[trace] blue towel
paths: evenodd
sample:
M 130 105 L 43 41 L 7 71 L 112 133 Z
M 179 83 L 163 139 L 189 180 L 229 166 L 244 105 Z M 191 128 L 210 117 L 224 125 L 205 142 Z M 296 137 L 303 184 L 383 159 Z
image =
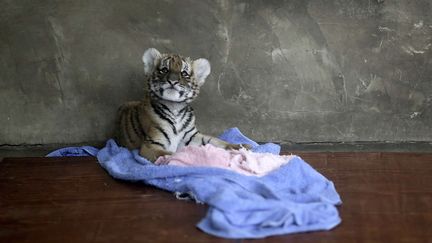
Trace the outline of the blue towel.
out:
M 206 203 L 209 207 L 207 214 L 196 226 L 203 231 L 216 236 L 235 239 L 242 238 L 262 238 L 267 236 L 310 231 L 331 229 L 341 222 L 336 206 L 341 204 L 341 200 L 332 182 L 320 174 L 298 156 L 291 159 L 289 163 L 263 177 L 248 176 L 224 169 L 205 167 L 184 167 L 168 165 L 157 166 L 140 156 L 137 150 L 131 151 L 116 144 L 114 140 L 109 140 L 104 148 L 100 150 L 91 147 L 67 148 L 55 151 L 47 156 L 84 155 L 90 155 L 97 156 L 99 163 L 113 178 L 132 181 L 140 181 L 175 193 L 178 198 L 190 198 L 202 203 Z M 252 145 L 255 152 L 269 152 L 279 154 L 280 146 L 271 143 L 260 145 L 244 136 L 237 128 L 226 130 L 220 137 L 230 143 L 246 143 Z

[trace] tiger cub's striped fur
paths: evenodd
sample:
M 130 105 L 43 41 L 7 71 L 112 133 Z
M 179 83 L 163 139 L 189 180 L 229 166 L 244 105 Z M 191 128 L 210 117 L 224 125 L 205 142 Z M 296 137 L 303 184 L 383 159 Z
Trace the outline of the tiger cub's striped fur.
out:
M 140 155 L 152 161 L 160 156 L 170 154 L 183 146 L 192 145 L 203 145 L 209 143 L 219 147 L 237 149 L 243 145 L 229 144 L 217 138 L 200 133 L 195 125 L 195 118 L 192 107 L 188 104 L 195 99 L 210 72 L 210 63 L 205 59 L 192 60 L 173 54 L 162 54 L 154 48 L 147 49 L 143 56 L 144 70 L 147 77 L 148 87 L 148 94 L 142 101 L 130 102 L 120 106 L 118 113 L 118 130 L 117 139 L 120 144 L 130 149 L 140 149 Z

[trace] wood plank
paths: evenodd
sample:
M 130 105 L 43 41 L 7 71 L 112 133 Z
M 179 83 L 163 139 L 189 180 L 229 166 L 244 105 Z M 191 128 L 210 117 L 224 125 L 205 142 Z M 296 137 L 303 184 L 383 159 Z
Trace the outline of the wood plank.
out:
M 208 235 L 198 230 L 194 225 L 206 214 L 206 206 L 190 202 L 176 200 L 172 193 L 164 191 L 138 183 L 132 183 L 115 180 L 108 175 L 92 157 L 75 157 L 71 158 L 7 158 L 0 162 L 0 242 L 144 242 L 235 242 Z M 339 207 L 343 223 L 332 231 L 305 233 L 270 237 L 257 242 L 432 242 L 432 154 L 420 153 L 299 153 L 298 154 L 315 168 L 335 183 L 343 201 L 343 205 Z

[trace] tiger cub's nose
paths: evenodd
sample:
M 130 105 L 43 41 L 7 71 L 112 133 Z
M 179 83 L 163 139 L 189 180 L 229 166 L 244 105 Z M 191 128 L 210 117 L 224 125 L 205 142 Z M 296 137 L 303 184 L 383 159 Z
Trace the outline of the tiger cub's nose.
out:
M 168 79 L 167 82 L 173 87 L 180 82 L 176 81 L 173 81 Z
M 176 85 L 176 84 L 180 82 L 178 81 L 179 79 L 178 75 L 172 73 L 170 74 L 169 75 L 167 79 L 167 82 L 172 86 Z

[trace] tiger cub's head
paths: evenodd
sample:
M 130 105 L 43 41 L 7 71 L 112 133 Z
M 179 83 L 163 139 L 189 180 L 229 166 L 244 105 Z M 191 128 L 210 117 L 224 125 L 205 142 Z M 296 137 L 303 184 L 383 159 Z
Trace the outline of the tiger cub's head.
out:
M 192 61 L 187 56 L 187 58 L 174 54 L 161 54 L 158 50 L 151 48 L 144 52 L 143 58 L 144 67 L 144 71 L 148 78 L 149 91 L 152 96 L 157 98 L 174 102 L 190 102 L 196 98 L 199 92 L 200 87 L 204 84 L 205 80 L 210 72 L 210 64 L 207 60 L 202 58 Z

